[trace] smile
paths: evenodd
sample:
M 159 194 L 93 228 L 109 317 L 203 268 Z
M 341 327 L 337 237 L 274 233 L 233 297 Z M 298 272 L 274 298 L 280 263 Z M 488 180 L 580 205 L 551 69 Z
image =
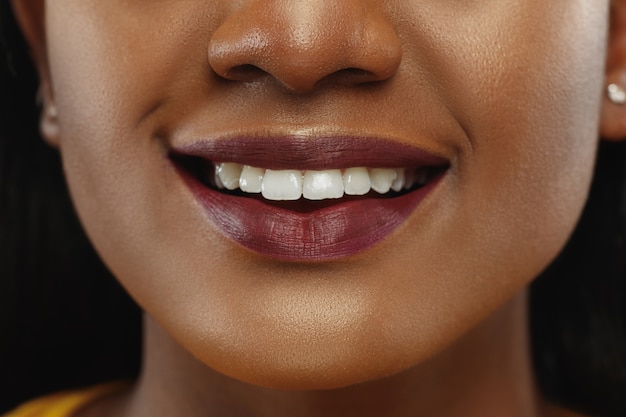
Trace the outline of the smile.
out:
M 245 247 L 270 258 L 286 260 L 315 261 L 338 259 L 358 253 L 384 239 L 409 217 L 423 198 L 430 193 L 448 170 L 448 160 L 416 148 L 380 139 L 334 138 L 295 138 L 275 139 L 241 138 L 212 141 L 202 141 L 171 151 L 170 160 L 209 218 L 226 236 Z

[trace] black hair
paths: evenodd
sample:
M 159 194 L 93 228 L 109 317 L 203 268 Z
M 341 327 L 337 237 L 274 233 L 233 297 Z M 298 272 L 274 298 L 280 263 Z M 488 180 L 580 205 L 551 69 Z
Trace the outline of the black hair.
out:
M 533 354 L 538 382 L 545 396 L 554 401 L 589 415 L 607 417 L 626 416 L 626 143 L 601 142 L 599 149 L 593 183 L 585 209 L 574 233 L 561 254 L 531 286 L 530 309 L 530 320 Z
M 60 389 L 85 386 L 108 380 L 133 377 L 138 374 L 140 357 L 140 312 L 100 261 L 82 230 L 73 210 L 64 180 L 58 152 L 45 145 L 38 133 L 38 110 L 35 102 L 37 79 L 25 45 L 13 19 L 8 0 L 0 4 L 1 42 L 9 45 L 0 56 L 0 288 L 0 413 L 32 397 Z M 597 165 L 589 200 L 578 226 L 563 252 L 531 286 L 530 317 L 532 348 L 537 381 L 544 396 L 554 402 L 586 414 L 601 417 L 624 417 L 626 411 L 626 144 L 603 142 L 600 146 Z

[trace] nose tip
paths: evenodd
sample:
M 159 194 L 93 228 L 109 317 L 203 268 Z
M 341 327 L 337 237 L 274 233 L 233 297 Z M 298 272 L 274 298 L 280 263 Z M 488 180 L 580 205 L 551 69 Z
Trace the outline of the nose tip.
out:
M 382 12 L 372 7 L 370 2 L 351 0 L 332 1 L 320 0 L 303 2 L 262 0 L 255 1 L 231 14 L 213 34 L 208 47 L 209 64 L 215 73 L 228 80 L 250 82 L 265 77 L 272 77 L 287 89 L 294 92 L 311 92 L 321 81 L 345 85 L 354 85 L 386 80 L 396 73 L 402 57 L 400 40 L 393 27 Z

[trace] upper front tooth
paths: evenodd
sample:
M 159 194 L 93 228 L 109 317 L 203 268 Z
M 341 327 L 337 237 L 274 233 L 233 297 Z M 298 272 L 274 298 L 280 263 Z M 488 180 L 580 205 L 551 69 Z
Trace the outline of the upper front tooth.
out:
M 272 170 L 268 169 L 265 172 L 262 183 L 262 193 L 263 197 L 269 200 L 298 200 L 302 195 L 302 172 L 298 170 Z
M 363 195 L 367 194 L 370 190 L 371 186 L 370 177 L 368 172 L 366 168 L 349 168 L 345 170 L 343 178 L 344 188 L 345 194 L 350 195 Z
M 338 169 L 332 169 L 334 170 L 315 171 L 309 170 L 305 171 L 303 182 L 303 197 L 310 200 L 316 200 L 342 198 L 344 191 L 342 172 Z
M 217 176 L 224 187 L 229 190 L 236 190 L 239 186 L 240 177 L 243 167 L 243 165 L 236 163 L 228 162 L 230 163 L 222 163 L 217 166 Z
M 391 188 L 393 181 L 397 178 L 397 173 L 395 169 L 385 168 L 374 168 L 369 171 L 370 178 L 371 184 L 371 188 L 375 191 L 382 194 L 387 193 Z
M 242 191 L 250 193 L 260 193 L 262 190 L 262 183 L 265 171 L 265 170 L 261 168 L 257 168 L 245 165 L 241 173 L 239 180 L 239 186 Z

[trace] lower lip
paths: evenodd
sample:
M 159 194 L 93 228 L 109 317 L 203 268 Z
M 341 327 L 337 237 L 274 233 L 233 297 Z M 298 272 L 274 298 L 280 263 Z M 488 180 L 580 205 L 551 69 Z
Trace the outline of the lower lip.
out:
M 209 219 L 229 238 L 252 251 L 273 259 L 299 261 L 328 261 L 352 256 L 378 243 L 387 237 L 407 219 L 420 203 L 438 184 L 445 172 L 420 189 L 395 198 L 372 198 L 338 203 L 309 213 L 300 213 L 269 205 L 257 199 L 227 195 L 209 188 L 182 169 L 177 169 L 184 181 L 204 210 Z

